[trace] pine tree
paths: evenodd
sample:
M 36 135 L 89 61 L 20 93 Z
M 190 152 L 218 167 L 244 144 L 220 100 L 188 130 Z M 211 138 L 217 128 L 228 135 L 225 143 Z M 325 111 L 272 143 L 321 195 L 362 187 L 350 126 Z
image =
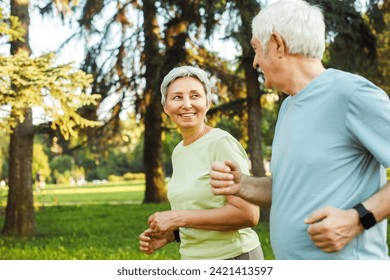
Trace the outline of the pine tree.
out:
M 77 128 L 100 125 L 95 121 L 91 121 L 80 116 L 77 111 L 80 107 L 96 103 L 99 96 L 86 93 L 93 78 L 79 70 L 75 70 L 72 64 L 54 66 L 54 54 L 50 53 L 36 58 L 29 57 L 28 32 L 29 17 L 28 12 L 28 2 L 11 1 L 11 16 L 9 20 L 5 20 L 2 13 L 0 20 L 0 35 L 7 36 L 11 42 L 11 55 L 0 55 L 0 105 L 4 108 L 9 108 L 9 114 L 1 114 L 0 129 L 11 133 L 9 160 L 9 187 L 8 200 L 6 209 L 5 222 L 2 233 L 6 235 L 21 236 L 31 236 L 35 234 L 35 220 L 32 189 L 32 156 L 34 132 L 32 117 L 32 108 L 38 106 L 42 108 L 51 124 L 52 129 L 59 129 L 66 139 L 72 136 L 77 136 Z M 20 22 L 17 18 L 21 18 Z

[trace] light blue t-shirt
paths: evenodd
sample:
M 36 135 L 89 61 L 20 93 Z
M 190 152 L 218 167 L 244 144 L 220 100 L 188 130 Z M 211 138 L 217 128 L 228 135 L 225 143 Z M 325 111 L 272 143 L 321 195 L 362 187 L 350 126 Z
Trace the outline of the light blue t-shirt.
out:
M 388 249 L 386 242 L 387 221 L 385 220 L 370 229 L 366 230 L 339 252 L 335 253 L 326 253 L 316 247 L 309 237 L 304 219 L 313 212 L 325 206 L 331 206 L 341 209 L 349 209 L 373 195 L 377 190 L 386 184 L 385 167 L 390 167 L 390 101 L 386 93 L 367 80 L 359 76 L 333 69 L 327 69 L 298 94 L 286 98 L 279 113 L 272 150 L 271 171 L 273 175 L 272 198 L 272 205 L 270 217 L 270 231 L 272 248 L 277 259 L 388 259 Z

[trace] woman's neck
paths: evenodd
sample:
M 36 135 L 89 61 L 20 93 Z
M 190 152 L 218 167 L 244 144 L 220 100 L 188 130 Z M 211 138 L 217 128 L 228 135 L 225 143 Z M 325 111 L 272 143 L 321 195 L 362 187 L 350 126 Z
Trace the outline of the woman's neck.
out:
M 185 132 L 182 131 L 183 143 L 184 147 L 185 146 L 189 145 L 197 140 L 207 133 L 210 129 L 209 128 L 206 124 L 203 123 L 203 124 L 196 129 L 196 130 Z

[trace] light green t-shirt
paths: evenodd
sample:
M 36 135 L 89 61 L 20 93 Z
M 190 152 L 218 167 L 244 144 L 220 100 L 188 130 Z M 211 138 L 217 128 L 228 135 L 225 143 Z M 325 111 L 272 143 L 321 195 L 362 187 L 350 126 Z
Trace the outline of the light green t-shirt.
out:
M 211 164 L 215 161 L 219 161 L 232 160 L 239 164 L 241 171 L 245 174 L 249 174 L 249 160 L 244 149 L 236 139 L 227 132 L 220 129 L 214 129 L 190 145 L 184 146 L 182 140 L 175 148 L 172 155 L 173 173 L 168 185 L 168 198 L 170 202 L 172 210 L 201 210 L 221 207 L 227 203 L 225 196 L 213 195 L 211 191 L 210 178 Z M 180 252 L 182 259 L 228 259 L 250 251 L 260 245 L 259 239 L 255 231 L 249 228 L 226 232 L 188 228 L 180 228 L 180 235 L 181 239 Z

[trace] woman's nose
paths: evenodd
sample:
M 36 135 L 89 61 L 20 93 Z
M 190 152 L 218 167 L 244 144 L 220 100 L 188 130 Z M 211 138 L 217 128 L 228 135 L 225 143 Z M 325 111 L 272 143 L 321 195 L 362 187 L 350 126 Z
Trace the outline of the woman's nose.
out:
M 192 106 L 191 100 L 189 98 L 185 98 L 183 99 L 183 103 L 182 107 L 185 108 L 191 108 Z

